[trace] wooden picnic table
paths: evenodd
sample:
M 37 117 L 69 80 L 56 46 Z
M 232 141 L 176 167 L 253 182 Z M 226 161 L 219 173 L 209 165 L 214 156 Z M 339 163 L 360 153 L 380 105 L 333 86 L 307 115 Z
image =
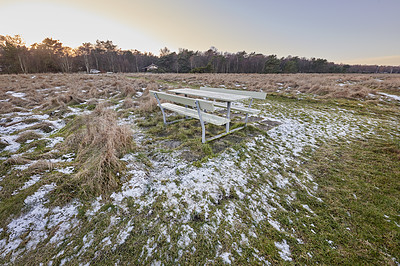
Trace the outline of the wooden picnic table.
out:
M 251 96 L 226 93 L 209 91 L 194 89 L 185 88 L 183 89 L 177 89 L 169 90 L 169 92 L 172 92 L 177 94 L 181 94 L 200 97 L 217 100 L 218 101 L 222 101 L 227 103 L 227 118 L 230 119 L 230 115 L 231 103 L 237 101 L 245 100 L 251 98 Z M 229 128 L 230 126 L 229 121 L 226 125 L 226 133 L 229 133 Z

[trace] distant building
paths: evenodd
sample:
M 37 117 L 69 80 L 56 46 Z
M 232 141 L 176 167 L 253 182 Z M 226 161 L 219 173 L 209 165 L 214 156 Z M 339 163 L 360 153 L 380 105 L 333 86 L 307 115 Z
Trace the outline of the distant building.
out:
M 93 74 L 97 74 L 101 72 L 102 71 L 100 71 L 96 69 L 90 69 L 90 72 L 88 73 Z
M 158 70 L 158 66 L 153 63 L 152 64 L 144 68 L 144 70 L 145 72 L 150 71 L 154 71 Z

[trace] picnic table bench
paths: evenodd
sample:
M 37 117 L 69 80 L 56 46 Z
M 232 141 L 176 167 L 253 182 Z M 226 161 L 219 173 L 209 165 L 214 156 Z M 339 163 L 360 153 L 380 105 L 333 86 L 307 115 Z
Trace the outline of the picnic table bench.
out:
M 201 124 L 202 130 L 202 143 L 206 143 L 205 134 L 205 122 L 210 123 L 216 125 L 224 125 L 230 122 L 229 118 L 222 117 L 204 112 L 203 110 L 211 111 L 211 112 L 215 111 L 215 107 L 213 102 L 199 99 L 195 99 L 161 92 L 154 91 L 150 91 L 155 97 L 159 105 L 163 115 L 163 121 L 165 125 L 177 122 L 182 120 L 171 121 L 173 122 L 167 122 L 164 110 L 165 109 L 193 118 L 199 119 Z M 181 104 L 186 106 L 182 106 L 172 103 L 161 103 L 160 99 Z M 194 107 L 197 109 L 188 108 L 188 106 Z
M 205 134 L 205 122 L 217 125 L 222 125 L 226 124 L 226 133 L 218 135 L 207 140 L 210 141 L 228 134 L 244 127 L 240 127 L 230 131 L 230 113 L 231 109 L 237 111 L 246 113 L 245 126 L 246 126 L 249 114 L 256 114 L 260 112 L 259 110 L 250 108 L 253 100 L 253 98 L 260 99 L 265 99 L 266 94 L 262 92 L 244 91 L 215 88 L 201 87 L 200 90 L 196 89 L 175 89 L 168 91 L 178 94 L 182 94 L 186 96 L 175 95 L 163 92 L 153 91 L 149 91 L 154 95 L 163 114 L 163 120 L 165 125 L 179 121 L 167 122 L 164 110 L 165 109 L 193 118 L 199 119 L 202 127 L 202 143 L 206 143 Z M 225 118 L 214 114 L 207 113 L 207 111 L 211 112 L 215 111 L 216 107 L 222 107 L 227 108 L 227 114 Z M 250 103 L 248 107 L 234 105 L 230 104 L 235 101 L 245 100 L 250 98 Z M 189 98 L 187 95 L 204 98 L 212 99 L 215 101 L 211 101 L 202 99 Z M 166 100 L 174 103 L 161 103 L 161 100 Z M 176 103 L 181 104 L 182 106 L 175 104 Z M 223 103 L 214 100 L 222 101 Z M 194 108 L 196 109 L 189 108 L 189 106 Z

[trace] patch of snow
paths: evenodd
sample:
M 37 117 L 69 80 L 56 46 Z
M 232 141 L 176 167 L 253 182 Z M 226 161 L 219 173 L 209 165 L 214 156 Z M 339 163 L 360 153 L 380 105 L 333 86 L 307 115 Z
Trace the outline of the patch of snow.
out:
M 102 205 L 103 207 L 103 204 L 101 204 L 102 196 L 100 195 L 101 196 L 97 197 L 95 201 L 93 201 L 91 205 L 92 209 L 87 211 L 87 215 L 92 216 L 97 212 L 98 212 L 98 209 L 99 211 Z
M 395 100 L 400 101 L 400 96 L 389 94 L 381 92 L 378 92 L 379 94 Z
M 100 242 L 103 243 L 104 248 L 106 246 L 108 246 L 112 244 L 110 237 L 106 237 Z
M 124 230 L 123 228 L 119 234 L 118 234 L 116 242 L 119 245 L 123 244 L 126 240 L 128 236 L 129 236 L 131 231 L 132 231 L 134 227 L 135 226 L 131 225 L 131 221 L 130 220 Z
M 55 170 L 62 173 L 67 174 L 72 174 L 74 171 L 74 167 L 72 166 L 67 166 L 69 167 L 61 168 L 56 168 Z
M 314 211 L 312 211 L 310 207 L 306 204 L 303 204 L 302 207 L 308 211 L 313 214 L 315 214 Z
M 30 180 L 25 183 L 23 187 L 22 187 L 17 191 L 21 191 L 30 187 L 38 182 L 41 178 L 41 176 L 37 174 L 32 176 L 31 176 Z M 13 195 L 15 192 L 14 190 L 14 192 Z
M 3 150 L 4 151 L 8 151 L 13 153 L 17 151 L 20 147 L 22 145 L 15 141 L 18 137 L 17 135 L 12 135 L 10 136 L 2 136 L 0 139 L 4 142 L 8 144 Z
M 7 231 L 9 234 L 7 246 L 0 252 L 0 256 L 4 257 L 9 253 L 16 250 L 16 249 L 22 241 L 21 237 L 25 234 L 27 234 L 26 239 L 28 239 L 25 248 L 28 250 L 34 249 L 39 242 L 47 238 L 46 227 L 47 219 L 45 218 L 49 211 L 49 209 L 43 205 L 48 201 L 45 196 L 56 187 L 55 183 L 42 186 L 39 190 L 32 195 L 27 197 L 24 201 L 26 207 L 28 211 L 19 217 L 12 220 L 7 226 Z
M 56 137 L 54 138 L 45 138 L 45 139 L 50 141 L 47 145 L 47 147 L 53 148 L 56 144 L 60 143 L 65 139 L 62 137 Z
M 276 220 L 269 219 L 268 221 L 277 231 L 281 232 L 282 230 L 279 222 L 275 221 Z
M 290 248 L 285 239 L 281 242 L 276 242 L 274 243 L 276 247 L 280 250 L 279 253 L 279 254 L 283 260 L 288 261 L 292 261 L 291 255 Z
M 73 201 L 73 202 L 62 207 L 57 206 L 51 210 L 48 220 L 47 228 L 51 230 L 57 229 L 54 234 L 52 238 L 50 239 L 50 243 L 55 244 L 58 246 L 62 244 L 62 240 L 66 239 L 68 237 L 67 232 L 71 229 L 77 226 L 79 222 L 77 218 L 75 218 L 78 213 L 78 208 L 81 204 L 77 201 Z
M 228 252 L 224 252 L 226 253 L 223 253 L 219 256 L 222 258 L 223 262 L 227 264 L 231 264 L 232 263 L 230 257 L 232 254 Z M 233 258 L 232 259 L 233 261 Z
M 22 98 L 26 96 L 26 93 L 21 92 L 7 91 L 6 94 L 9 94 L 14 97 L 18 98 Z

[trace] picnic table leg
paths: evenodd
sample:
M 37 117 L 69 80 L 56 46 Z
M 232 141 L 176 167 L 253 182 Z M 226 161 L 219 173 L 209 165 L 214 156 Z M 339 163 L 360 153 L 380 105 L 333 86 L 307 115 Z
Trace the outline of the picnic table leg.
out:
M 230 112 L 231 106 L 231 102 L 227 102 L 227 118 L 230 119 Z M 229 133 L 230 122 L 228 121 L 226 125 L 226 133 Z
M 247 112 L 245 119 L 245 127 L 247 125 L 248 119 L 249 114 Z M 248 108 L 252 108 L 251 107 L 253 101 L 253 98 L 252 97 L 249 105 Z
M 185 118 L 186 119 L 190 118 L 186 115 Z M 187 97 L 187 94 L 184 94 L 185 97 Z M 188 108 L 188 105 L 185 105 L 186 108 Z
M 198 101 L 194 102 L 196 103 L 197 111 L 198 111 L 199 119 L 201 124 L 202 130 L 202 143 L 205 143 L 205 127 L 204 122 L 202 118 L 201 111 Z
M 154 93 L 154 95 L 162 112 L 163 117 L 163 121 L 166 126 L 167 124 L 166 117 L 165 115 L 164 108 L 163 108 L 159 99 L 157 95 L 157 94 Z

